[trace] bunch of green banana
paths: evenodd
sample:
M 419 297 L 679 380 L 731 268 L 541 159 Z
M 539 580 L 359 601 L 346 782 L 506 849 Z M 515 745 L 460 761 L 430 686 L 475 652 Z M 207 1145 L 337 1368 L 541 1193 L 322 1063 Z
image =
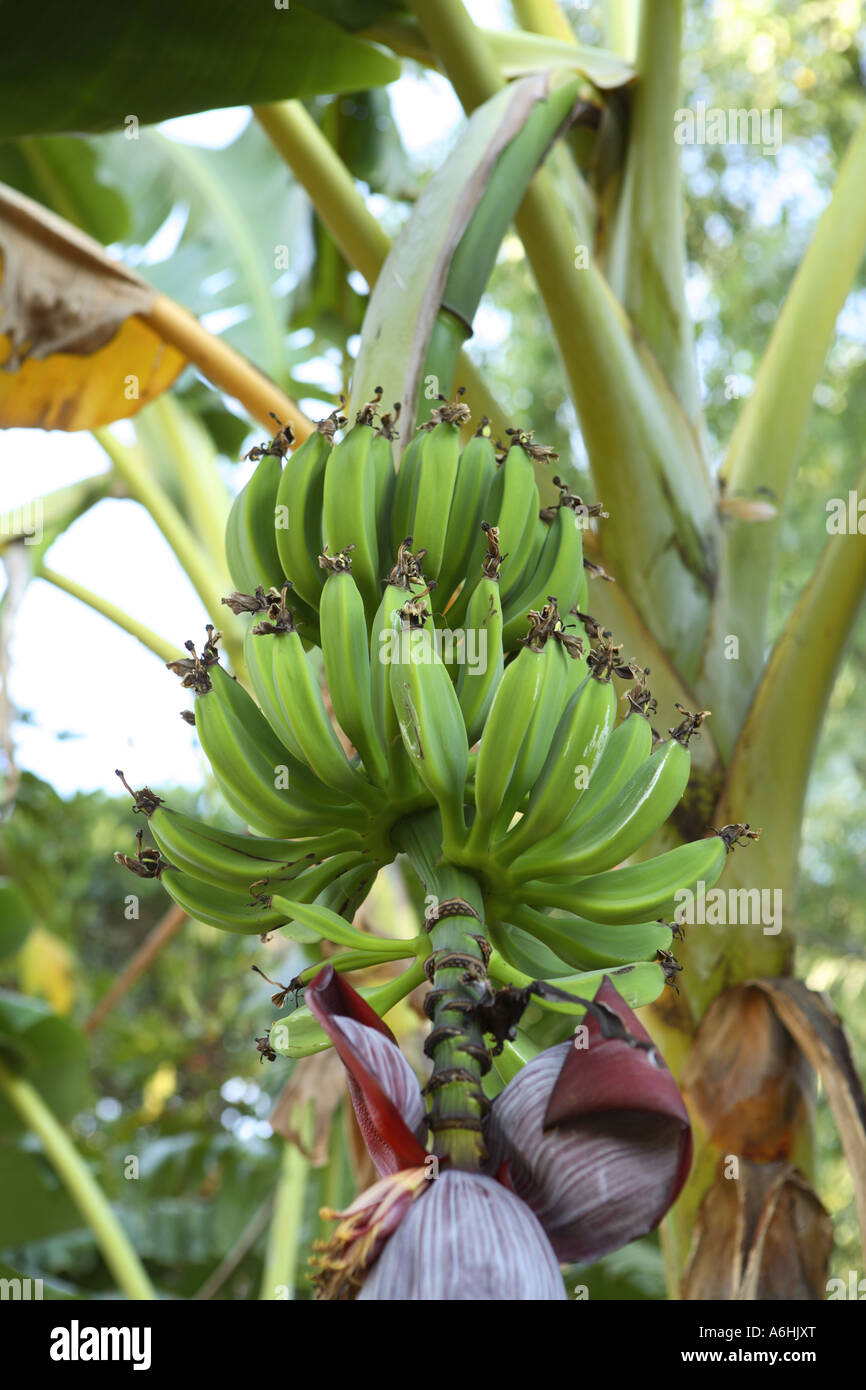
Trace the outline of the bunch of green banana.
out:
M 325 787 L 329 788 L 375 812 L 383 809 L 387 796 L 368 779 L 367 770 L 349 760 L 328 717 L 311 654 L 305 653 L 285 591 L 279 596 L 273 591 L 267 619 L 250 627 L 244 641 L 250 679 L 265 718 L 290 755 L 306 764 Z M 335 557 L 319 557 L 338 583 L 336 590 L 327 585 L 328 597 L 323 593 L 322 606 L 328 620 L 328 637 L 322 637 L 325 664 L 329 674 L 331 694 L 345 733 L 351 738 L 353 729 L 362 728 L 369 713 L 369 679 L 358 683 L 358 661 L 362 661 L 368 647 L 362 601 L 349 572 L 351 562 L 347 552 Z M 382 754 L 373 741 L 366 749 L 377 782 L 382 783 Z
M 170 897 L 191 917 L 223 930 L 238 934 L 263 934 L 286 927 L 285 935 L 296 940 L 312 940 L 301 927 L 300 932 L 291 926 L 294 920 L 290 904 L 273 895 L 262 885 L 253 885 L 255 891 L 242 892 L 192 876 L 173 866 L 167 866 L 159 877 Z M 345 883 L 350 874 L 363 874 L 369 883 L 369 865 L 356 863 L 356 855 L 337 855 L 320 864 L 307 868 L 290 883 L 293 902 L 315 902 L 324 890 L 336 883 Z
M 512 923 L 502 924 L 500 948 L 508 960 L 515 946 L 520 946 L 520 935 L 525 934 L 548 948 L 559 960 L 576 969 L 590 970 L 655 958 L 659 951 L 669 951 L 673 937 L 672 928 L 661 921 L 613 925 L 596 923 L 572 914 L 548 914 L 524 904 L 516 904 L 511 911 Z M 523 969 L 515 958 L 512 963 Z
M 661 827 L 681 798 L 689 780 L 690 758 L 687 745 L 674 738 L 660 745 L 640 767 L 619 794 L 612 798 L 605 807 L 576 830 L 569 827 L 552 834 L 518 855 L 510 864 L 509 872 L 514 882 L 547 877 L 567 879 L 599 873 L 627 859 Z
M 137 810 L 146 812 L 156 847 L 129 864 L 137 872 L 160 877 L 171 897 L 193 917 L 234 933 L 278 930 L 305 944 L 329 941 L 345 949 L 335 968 L 356 970 L 376 961 L 424 954 L 417 943 L 378 941 L 350 924 L 380 868 L 395 857 L 401 821 L 418 813 L 433 814 L 441 861 L 476 878 L 491 945 L 490 977 L 522 988 L 528 980 L 581 981 L 580 994 L 590 995 L 604 974 L 632 970 L 633 997 L 645 1003 L 672 969 L 670 916 L 682 890 L 716 883 L 732 846 L 755 833 L 739 825 L 623 868 L 667 820 L 685 791 L 690 771 L 689 742 L 708 713 L 687 714 L 663 743 L 649 724 L 656 707 L 641 671 L 586 612 L 585 526 L 602 508 L 583 504 L 558 477 L 559 502 L 541 510 L 535 467 L 555 456 L 526 431 L 510 430 L 508 447 L 498 453 L 486 421 L 462 450 L 459 436 L 470 415 L 460 396 L 440 403 L 409 443 L 395 474 L 392 450 L 400 409 L 382 415 L 379 389 L 337 443 L 346 418 L 334 411 L 292 455 L 288 430 L 251 453 L 258 467 L 232 507 L 225 544 L 236 592 L 225 602 L 250 618 L 244 648 L 251 695 L 219 665 L 218 634 L 209 626 L 204 650 L 169 664 L 195 694 L 195 728 L 226 801 L 253 833 L 229 832 L 173 810 L 147 791 L 135 794 Z M 421 977 L 417 960 L 402 982 L 371 993 L 385 1005 Z M 637 679 L 621 721 L 616 680 Z M 542 1007 L 562 1011 L 554 993 Z

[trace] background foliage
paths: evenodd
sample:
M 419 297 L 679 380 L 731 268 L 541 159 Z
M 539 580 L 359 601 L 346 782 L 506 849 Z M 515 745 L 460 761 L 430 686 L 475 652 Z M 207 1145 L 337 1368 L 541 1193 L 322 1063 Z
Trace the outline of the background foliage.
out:
M 161 1291 L 176 1296 L 256 1297 L 262 1276 L 267 1210 L 278 1177 L 282 1146 L 267 1121 L 289 1072 L 285 1062 L 261 1066 L 253 1041 L 271 1019 L 266 988 L 248 969 L 254 959 L 281 980 L 297 971 L 296 948 L 264 948 L 187 922 L 128 995 L 83 1041 L 80 1034 L 96 1004 L 166 909 L 159 885 L 132 879 L 111 859 L 114 849 L 132 850 L 129 799 L 93 793 L 65 799 L 25 770 L 0 853 L 0 871 L 33 905 L 29 934 L 16 939 L 12 898 L 7 898 L 0 983 L 44 1000 L 69 1028 L 69 1056 L 90 1051 L 90 1094 L 72 1087 L 75 1137 Z M 256 125 L 223 150 L 203 150 L 145 128 L 133 149 L 120 133 L 84 139 L 45 136 L 0 145 L 0 179 L 41 200 L 114 249 L 158 287 L 184 303 L 297 397 L 330 402 L 345 388 L 367 294 Z M 687 148 L 689 301 L 695 323 L 710 452 L 719 461 L 795 267 L 812 233 L 863 101 L 863 35 L 857 6 L 838 0 L 690 6 L 683 81 L 690 103 L 784 109 L 784 145 L 774 160 L 747 146 Z M 866 1071 L 866 1021 L 856 1002 L 866 984 L 866 838 L 851 814 L 865 797 L 866 629 L 861 619 L 833 695 L 810 787 L 796 913 L 800 930 L 798 972 L 812 988 L 827 989 L 849 1030 L 859 1071 Z M 866 288 L 861 280 L 841 317 L 810 420 L 805 455 L 782 536 L 783 556 L 772 604 L 774 636 L 817 560 L 826 498 L 846 496 L 860 469 L 866 412 Z M 581 464 L 584 453 L 553 345 L 519 241 L 506 238 L 469 347 L 512 419 Z M 92 1239 L 28 1138 L 0 1147 L 7 1199 L 0 1229 L 0 1263 L 51 1280 L 57 1289 L 98 1296 L 114 1286 Z M 446 152 L 449 136 L 419 155 L 404 146 L 388 90 L 313 99 L 308 106 L 350 167 L 369 204 L 391 235 Z M 819 1097 L 816 1186 L 837 1228 L 833 1274 L 862 1268 L 850 1183 L 834 1125 Z M 597 1298 L 663 1298 L 662 1264 L 654 1236 L 570 1277 Z M 234 487 L 238 454 L 258 435 L 189 370 L 180 381 L 180 398 L 198 414 Z M 342 1160 L 309 1171 L 301 1244 L 315 1237 L 321 1201 L 337 1202 L 355 1187 L 355 1150 L 337 1129 Z M 209 788 L 159 789 L 175 806 L 224 815 Z M 394 875 L 373 900 L 372 912 L 408 911 Z M 595 6 L 572 13 L 578 38 L 592 44 L 602 40 Z M 419 68 L 411 76 L 445 105 L 444 83 Z M 206 1281 L 233 1249 L 239 1258 L 218 1288 Z M 417 1017 L 407 1008 L 402 1028 L 409 1048 Z M 124 1178 L 130 1155 L 139 1158 L 139 1178 Z M 139 898 L 139 916 L 123 915 L 130 893 Z M 288 268 L 278 268 L 275 248 L 288 247 Z M 296 1293 L 309 1293 L 301 1272 Z

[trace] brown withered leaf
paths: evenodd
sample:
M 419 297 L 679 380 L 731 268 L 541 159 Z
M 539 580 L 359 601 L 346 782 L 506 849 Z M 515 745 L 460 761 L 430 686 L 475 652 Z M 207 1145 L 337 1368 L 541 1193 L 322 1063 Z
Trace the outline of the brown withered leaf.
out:
M 764 993 L 753 984 L 731 988 L 715 999 L 700 1023 L 681 1081 L 685 1092 L 713 1143 L 723 1152 L 742 1155 L 753 1160 L 788 1159 L 797 1133 L 809 1115 L 812 1086 L 811 1070 L 792 1036 L 779 1020 Z
M 820 1077 L 830 1104 L 853 1179 L 861 1237 L 866 1243 L 866 1097 L 854 1064 L 841 1021 L 827 997 L 811 990 L 801 981 L 789 978 L 755 980 L 750 983 L 770 1000 L 779 1019 Z
M 833 1243 L 833 1229 L 828 1215 L 803 1175 L 786 1162 L 759 1163 L 740 1158 L 738 1177 L 725 1177 L 727 1159 L 721 1158 L 714 1182 L 705 1195 L 695 1224 L 692 1249 L 681 1287 L 684 1300 L 764 1301 L 819 1301 L 825 1297 L 828 1265 Z
M 269 1117 L 271 1128 L 286 1140 L 296 1145 L 309 1160 L 313 1167 L 323 1167 L 328 1163 L 330 1133 L 334 1115 L 346 1094 L 345 1072 L 339 1058 L 332 1048 L 300 1062 L 279 1095 Z M 309 1144 L 304 1142 L 298 1127 L 305 1108 L 311 1101 L 313 1106 L 313 1121 L 312 1138 Z
M 108 256 L 101 245 L 32 200 L 0 184 L 0 425 L 72 430 L 91 429 L 132 414 L 171 385 L 185 364 L 185 358 L 146 321 L 158 294 L 139 277 Z

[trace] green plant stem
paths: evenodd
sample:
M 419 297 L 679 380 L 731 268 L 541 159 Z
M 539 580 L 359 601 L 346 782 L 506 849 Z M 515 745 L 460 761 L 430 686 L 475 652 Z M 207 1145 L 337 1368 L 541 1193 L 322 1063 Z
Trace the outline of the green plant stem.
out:
M 828 535 L 812 578 L 801 594 L 770 656 L 729 765 L 725 787 L 716 813 L 730 822 L 747 819 L 764 830 L 759 843 L 734 855 L 724 883 L 736 886 L 741 877 L 781 889 L 785 905 L 793 902 L 804 804 L 816 746 L 838 669 L 866 591 L 866 544 L 860 534 Z M 713 996 L 712 928 L 704 927 L 694 936 L 694 969 L 690 964 L 690 999 L 700 1010 Z M 739 947 L 728 973 L 730 983 L 753 975 L 772 975 L 781 937 L 761 937 L 749 951 Z M 860 496 L 866 488 L 866 471 L 857 483 Z M 776 948 L 768 962 L 763 954 Z
M 367 207 L 350 172 L 326 137 L 300 101 L 291 100 L 253 108 L 255 116 L 276 149 L 308 194 L 321 221 L 328 230 L 345 258 L 373 286 L 390 248 L 390 239 Z
M 853 138 L 842 162 L 831 199 L 819 221 L 816 232 L 793 281 L 775 325 L 752 392 L 743 406 L 722 471 L 730 491 L 751 493 L 759 486 L 769 487 L 782 504 L 797 464 L 798 448 L 810 409 L 813 389 L 818 381 L 839 313 L 851 287 L 866 246 L 866 199 L 862 196 L 866 178 L 866 120 Z
M 302 442 L 311 432 L 314 427 L 292 399 L 262 372 L 222 339 L 207 331 L 187 309 L 166 295 L 158 293 L 146 311 L 139 315 L 152 329 L 192 362 L 215 387 L 239 401 L 253 418 L 269 430 L 273 427 L 271 413 L 292 424 L 297 441 Z
M 183 494 L 187 522 L 201 538 L 218 568 L 228 576 L 225 554 L 225 528 L 231 504 L 231 496 L 216 467 L 217 454 L 206 431 L 194 417 L 170 393 L 164 393 L 136 420 L 136 431 L 147 436 L 152 426 L 163 453 L 167 454 L 173 471 L 178 477 Z
M 177 646 L 138 621 L 111 602 L 74 581 L 49 568 L 42 567 L 36 575 L 85 604 L 135 638 L 162 660 L 166 662 L 177 658 L 178 652 Z
M 114 478 L 111 472 L 104 472 L 31 499 L 23 506 L 0 513 L 0 553 L 26 537 L 28 549 L 34 557 L 44 552 L 57 536 L 94 505 L 116 491 Z M 36 543 L 36 532 L 41 529 L 43 536 L 42 541 Z
M 136 451 L 122 444 L 109 430 L 100 428 L 93 433 L 108 455 L 130 495 L 148 511 L 185 570 L 211 616 L 219 615 L 224 578 L 203 554 L 201 546 L 173 503 Z
M 675 112 L 679 105 L 682 16 L 683 0 L 643 0 L 637 61 L 638 81 L 632 90 L 627 155 L 609 243 L 605 270 L 612 290 L 652 349 L 688 419 L 697 426 L 700 416 L 700 396 L 691 319 L 685 299 L 686 264 L 684 218 L 679 146 L 673 138 Z
M 278 152 L 310 197 L 316 212 L 347 262 L 362 274 L 372 289 L 393 243 L 369 210 L 349 170 L 301 102 L 293 100 L 254 108 L 256 117 Z M 465 386 L 476 419 L 485 413 L 501 434 L 509 422 L 508 414 L 495 398 L 477 367 L 465 353 L 461 353 L 457 370 L 458 384 Z
M 714 582 L 717 523 L 713 487 L 695 435 L 652 353 L 639 338 L 596 265 L 574 269 L 574 227 L 546 168 L 536 173 L 515 220 L 554 331 L 578 413 L 596 483 L 610 507 L 611 521 L 606 523 L 605 554 L 635 600 L 644 620 L 657 627 L 665 650 L 674 655 L 686 681 L 692 681 L 700 660 Z M 503 82 L 481 33 L 473 25 L 460 0 L 412 0 L 422 28 L 438 52 L 467 111 L 499 90 Z M 653 527 L 634 527 L 635 515 L 653 517 Z
M 574 43 L 574 34 L 568 21 L 555 0 L 513 0 L 513 8 L 519 24 L 522 29 L 566 42 Z
M 425 894 L 440 903 L 460 897 L 476 912 L 432 918 L 429 937 L 433 961 L 432 990 L 426 1005 L 433 1027 L 424 1049 L 433 1061 L 433 1072 L 426 1088 L 431 1100 L 428 1122 L 434 1137 L 434 1153 L 460 1168 L 476 1172 L 487 1158 L 481 1129 L 487 1103 L 482 1090 L 482 1078 L 491 1065 L 481 1030 L 473 1011 L 486 992 L 486 943 L 481 892 L 474 877 L 442 861 L 440 856 L 441 828 L 438 813 L 427 813 L 401 823 L 394 835 L 424 887 Z
M 205 553 L 203 547 L 159 483 L 135 451 L 124 445 L 107 429 L 98 429 L 93 433 L 108 455 L 131 496 L 148 511 L 184 569 L 197 592 L 211 620 L 220 627 L 224 635 L 224 642 L 236 671 L 243 671 L 242 638 L 239 622 L 221 603 L 221 598 L 231 587 L 228 579 Z
M 433 50 L 439 57 L 465 110 L 471 112 L 504 86 L 504 80 L 482 32 L 476 27 L 461 0 L 410 0 L 410 6 Z
M 261 1301 L 283 1300 L 285 1289 L 289 1299 L 294 1299 L 305 1195 L 310 1167 L 309 1159 L 296 1144 L 284 1140 L 282 1159 L 262 1276 Z M 313 1103 L 308 1101 L 294 1107 L 290 1120 L 306 1148 L 311 1143 L 313 1123 Z
M 606 41 L 610 49 L 620 55 L 627 62 L 633 62 L 637 44 L 637 37 L 639 20 L 638 7 L 639 0 L 606 0 L 605 9 L 605 29 Z
M 763 356 L 752 393 L 743 405 L 721 473 L 729 495 L 751 497 L 765 488 L 781 514 L 795 473 L 812 400 L 835 329 L 836 319 L 850 290 L 866 247 L 866 120 L 852 139 L 839 171 L 831 201 L 820 218 L 815 235 L 794 278 Z M 731 747 L 751 700 L 764 663 L 768 607 L 781 519 L 754 525 L 731 518 L 726 521 L 722 579 L 714 605 L 712 626 L 707 640 L 703 671 L 728 724 L 725 742 Z M 739 660 L 726 659 L 725 637 L 730 633 L 739 637 Z
M 26 1080 L 13 1074 L 0 1062 L 0 1088 L 23 1121 L 40 1139 L 46 1155 L 93 1234 L 118 1285 L 132 1301 L 153 1301 L 156 1295 L 143 1267 L 102 1190 L 94 1180 L 84 1161 L 57 1120 L 36 1089 Z

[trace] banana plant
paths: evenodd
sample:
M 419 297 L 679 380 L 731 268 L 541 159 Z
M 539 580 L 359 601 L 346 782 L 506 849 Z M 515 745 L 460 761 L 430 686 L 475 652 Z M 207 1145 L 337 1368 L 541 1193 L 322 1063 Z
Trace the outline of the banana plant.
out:
M 316 1276 L 324 1297 L 433 1297 L 449 1225 L 480 1210 L 482 1188 L 508 1237 L 497 1265 L 479 1244 L 491 1298 L 504 1280 L 525 1297 L 561 1297 L 555 1260 L 590 1260 L 664 1220 L 663 1237 L 672 1296 L 758 1298 L 790 1274 L 790 1297 L 821 1296 L 827 1265 L 802 1254 L 827 1250 L 828 1219 L 810 1186 L 808 1107 L 797 1102 L 803 1056 L 822 1072 L 866 1219 L 866 1108 L 838 1021 L 793 979 L 793 934 L 731 931 L 720 913 L 683 927 L 673 910 L 704 907 L 723 871 L 727 899 L 769 892 L 793 903 L 804 799 L 820 726 L 866 585 L 866 553 L 855 532 L 828 535 L 818 566 L 772 645 L 768 596 L 812 394 L 866 244 L 866 122 L 855 134 L 717 473 L 709 457 L 687 301 L 679 143 L 682 0 L 611 7 L 607 51 L 578 44 L 556 0 L 515 0 L 515 30 L 479 30 L 460 0 L 412 0 L 408 6 L 293 6 L 325 92 L 346 90 L 341 58 L 365 55 L 367 83 L 386 82 L 410 59 L 445 73 L 468 116 L 458 147 L 432 178 L 392 246 L 297 88 L 268 69 L 241 90 L 215 54 L 210 84 L 152 99 L 142 68 L 141 121 L 243 99 L 308 196 L 333 245 L 370 287 L 347 409 L 313 425 L 280 389 L 139 276 L 115 274 L 101 251 L 17 194 L 4 195 L 4 272 L 83 263 L 94 294 L 77 336 L 98 341 L 119 323 L 154 395 L 188 362 L 264 424 L 273 411 L 280 425 L 230 512 L 208 447 L 167 399 L 142 416 L 136 455 L 103 430 L 116 484 L 147 507 L 186 567 L 246 688 L 226 677 L 215 632 L 170 663 L 194 696 L 196 728 L 225 798 L 257 837 L 242 845 L 177 816 L 147 787 L 132 794 L 157 846 L 137 861 L 190 915 L 232 932 L 273 930 L 344 950 L 292 984 L 307 995 L 261 1039 L 263 1056 L 305 1056 L 333 1045 L 347 1069 L 351 1097 L 381 1181 L 343 1214 Z M 463 350 L 501 242 L 513 221 L 551 328 L 600 503 L 581 500 L 575 469 L 514 427 Z M 589 1091 L 603 1109 L 629 1109 L 658 1045 L 689 1102 L 687 1113 L 665 1067 L 640 1114 L 667 1139 L 654 1190 L 647 1190 L 638 1152 L 625 1140 L 616 1149 L 624 1221 L 614 1230 L 592 1203 L 594 1157 L 567 1138 Z M 99 427 L 138 408 L 103 394 L 91 418 L 71 412 L 56 340 L 4 375 L 1 422 Z M 424 932 L 411 943 L 362 933 L 350 921 L 377 871 L 397 855 L 427 896 Z M 59 70 L 56 125 L 21 101 L 16 136 L 109 128 L 130 100 L 109 68 L 80 100 Z M 381 1017 L 426 978 L 430 981 L 427 1108 Z M 759 1203 L 775 1243 L 718 1252 L 731 1202 Z M 342 974 L 409 960 L 401 975 L 353 989 Z M 650 721 L 658 704 L 681 715 L 659 747 Z M 468 641 L 483 634 L 489 659 L 484 673 L 467 669 Z M 315 678 L 320 647 L 340 740 Z M 76 360 L 85 381 L 105 370 L 96 353 Z M 743 1167 L 730 1200 L 720 1157 Z M 132 631 L 106 599 L 77 594 Z M 160 478 L 159 457 L 167 444 L 178 472 Z M 653 1042 L 630 1011 L 645 1006 Z M 137 634 L 165 659 L 164 641 Z M 430 1159 L 446 1178 L 430 1185 Z

